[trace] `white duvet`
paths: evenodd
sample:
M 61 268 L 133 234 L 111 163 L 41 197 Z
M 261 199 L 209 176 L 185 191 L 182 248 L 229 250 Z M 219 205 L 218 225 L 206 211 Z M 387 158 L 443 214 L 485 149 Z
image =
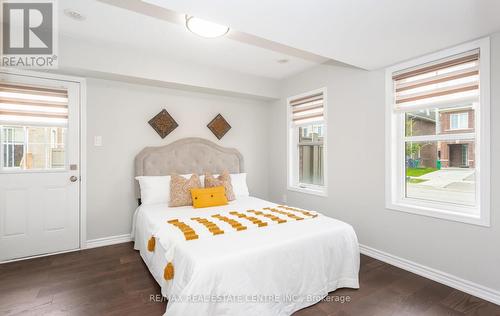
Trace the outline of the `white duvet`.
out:
M 189 207 L 170 208 L 165 205 L 139 206 L 134 217 L 134 229 L 135 245 L 162 290 L 162 295 L 169 299 L 166 312 L 168 316 L 185 315 L 290 315 L 295 311 L 318 302 L 329 292 L 342 287 L 358 288 L 359 252 L 356 235 L 350 225 L 322 215 L 310 220 L 290 221 L 286 223 L 181 242 L 176 242 L 178 236 L 164 227 L 169 219 L 187 220 L 193 217 L 204 217 L 232 210 L 239 211 L 277 206 L 270 202 L 251 197 L 243 197 L 223 207 L 196 209 Z M 167 282 L 163 277 L 164 268 L 169 260 L 174 264 L 174 278 Z M 157 236 L 155 252 L 147 252 L 147 242 L 152 235 Z M 170 251 L 175 242 L 175 255 Z

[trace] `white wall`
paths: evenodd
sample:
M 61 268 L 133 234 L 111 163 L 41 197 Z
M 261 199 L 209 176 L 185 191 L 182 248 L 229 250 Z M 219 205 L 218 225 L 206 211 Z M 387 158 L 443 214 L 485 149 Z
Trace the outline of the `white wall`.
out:
M 283 195 L 287 194 L 288 204 L 319 210 L 353 225 L 358 235 L 360 243 L 391 254 L 431 267 L 496 290 L 500 291 L 500 250 L 499 246 L 500 236 L 499 218 L 500 212 L 500 169 L 496 162 L 500 161 L 500 110 L 498 106 L 500 99 L 500 34 L 495 34 L 492 39 L 491 125 L 492 181 L 491 227 L 487 228 L 388 210 L 384 207 L 385 120 L 384 71 L 371 72 L 334 66 L 320 66 L 284 81 L 282 100 L 274 103 L 272 109 L 273 122 L 270 145 L 274 152 L 270 157 L 269 173 L 270 198 L 281 202 Z M 327 198 L 286 191 L 286 97 L 326 86 L 328 90 L 328 179 L 329 186 Z
M 268 191 L 267 165 L 268 133 L 266 129 L 269 105 L 264 102 L 192 92 L 130 84 L 104 80 L 87 79 L 87 169 L 87 240 L 130 233 L 131 227 L 132 215 L 137 205 L 134 193 L 134 157 L 144 146 L 160 146 L 181 138 L 194 136 L 205 138 L 227 147 L 236 147 L 244 155 L 250 193 L 266 199 Z M 167 109 L 180 126 L 162 140 L 147 122 L 163 108 Z M 205 125 L 218 113 L 222 114 L 233 127 L 219 142 Z M 95 147 L 93 143 L 96 135 L 103 136 L 103 147 Z

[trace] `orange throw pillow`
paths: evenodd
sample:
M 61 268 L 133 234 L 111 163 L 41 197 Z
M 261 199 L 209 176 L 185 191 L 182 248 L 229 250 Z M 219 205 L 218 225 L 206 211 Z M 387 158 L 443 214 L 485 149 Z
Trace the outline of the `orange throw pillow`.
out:
M 226 197 L 224 187 L 220 186 L 220 187 L 207 188 L 197 189 L 192 189 L 191 193 L 193 201 L 193 208 L 200 208 L 218 206 L 227 205 L 228 201 Z

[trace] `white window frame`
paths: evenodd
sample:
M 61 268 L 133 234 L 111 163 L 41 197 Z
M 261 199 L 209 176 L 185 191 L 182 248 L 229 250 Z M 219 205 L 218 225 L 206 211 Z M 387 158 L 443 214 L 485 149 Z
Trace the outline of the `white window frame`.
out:
M 328 185 L 327 158 L 327 90 L 325 86 L 324 88 L 317 89 L 287 98 L 286 107 L 287 105 L 287 190 L 326 197 Z M 299 171 L 298 151 L 299 127 L 312 125 L 318 123 L 323 124 L 323 185 L 316 185 L 301 183 L 299 183 Z M 323 94 L 323 122 L 310 122 L 300 125 L 292 125 L 292 110 L 290 105 L 291 101 L 319 93 Z
M 386 187 L 385 201 L 387 209 L 460 222 L 490 227 L 490 221 L 490 38 L 487 37 L 406 62 L 386 69 Z M 476 206 L 472 207 L 407 198 L 404 193 L 405 177 L 404 142 L 404 113 L 394 113 L 394 97 L 392 73 L 472 50 L 480 48 L 480 105 L 475 112 L 475 134 L 471 132 L 471 136 L 475 136 L 476 146 L 475 158 L 476 186 Z M 440 140 L 440 135 L 435 135 L 436 140 Z
M 467 112 L 463 112 L 459 113 L 451 113 L 450 116 L 450 123 L 449 130 L 454 130 L 452 131 L 468 129 L 469 127 L 468 121 L 469 117 L 469 113 Z M 453 127 L 453 117 L 456 117 L 457 119 L 457 127 Z M 465 117 L 465 126 L 461 126 L 460 123 L 461 123 L 461 119 L 464 115 Z

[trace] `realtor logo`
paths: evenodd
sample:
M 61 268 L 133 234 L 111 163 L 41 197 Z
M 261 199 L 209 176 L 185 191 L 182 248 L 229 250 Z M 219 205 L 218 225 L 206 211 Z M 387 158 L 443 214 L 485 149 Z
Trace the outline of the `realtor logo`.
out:
M 56 41 L 57 43 L 55 16 L 55 2 L 50 0 L 36 2 L 36 0 L 28 2 L 19 0 L 15 1 L 2 1 L 2 52 L 1 65 L 5 67 L 36 68 L 53 68 L 57 66 Z

